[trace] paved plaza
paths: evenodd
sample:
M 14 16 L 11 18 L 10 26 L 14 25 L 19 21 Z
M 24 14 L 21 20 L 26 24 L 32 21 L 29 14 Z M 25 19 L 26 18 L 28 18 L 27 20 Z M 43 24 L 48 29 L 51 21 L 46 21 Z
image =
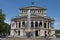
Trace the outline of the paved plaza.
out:
M 0 40 L 8 40 L 5 38 L 0 38 Z
M 0 38 L 0 40 L 48 40 L 45 38 L 16 38 L 10 37 L 12 38 Z

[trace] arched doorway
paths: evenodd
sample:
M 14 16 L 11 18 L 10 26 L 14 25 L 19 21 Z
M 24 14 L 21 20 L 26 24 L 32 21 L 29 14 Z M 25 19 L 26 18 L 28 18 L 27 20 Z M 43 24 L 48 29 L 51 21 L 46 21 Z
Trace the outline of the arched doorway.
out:
M 38 36 L 38 30 L 35 31 L 35 36 Z
M 45 31 L 44 35 L 45 33 L 45 37 L 47 37 L 47 31 Z
M 20 35 L 20 31 L 18 31 L 18 35 Z

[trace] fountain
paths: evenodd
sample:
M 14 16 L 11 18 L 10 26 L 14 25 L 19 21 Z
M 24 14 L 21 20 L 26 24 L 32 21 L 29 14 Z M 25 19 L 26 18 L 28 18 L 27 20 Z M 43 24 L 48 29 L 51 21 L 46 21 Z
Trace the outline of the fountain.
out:
M 30 27 L 31 29 L 30 17 L 30 10 L 28 10 L 27 22 L 26 31 L 27 29 L 26 35 L 27 37 L 31 37 L 31 32 L 29 31 L 31 31 Z

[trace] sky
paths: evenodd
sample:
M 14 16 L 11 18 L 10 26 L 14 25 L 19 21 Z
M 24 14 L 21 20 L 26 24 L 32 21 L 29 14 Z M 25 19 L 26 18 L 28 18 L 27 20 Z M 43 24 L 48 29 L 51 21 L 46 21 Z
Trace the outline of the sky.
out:
M 10 24 L 11 20 L 11 18 L 14 18 L 20 14 L 19 12 L 19 8 L 23 7 L 30 6 L 32 5 L 31 2 L 32 2 L 36 3 L 34 5 L 37 6 L 42 7 L 46 7 L 48 9 L 46 10 L 47 14 L 46 12 L 47 16 L 51 16 L 50 17 L 55 19 L 54 25 L 55 29 L 60 29 L 60 0 L 0 0 L 0 10 L 1 8 L 3 12 L 6 16 L 6 20 L 4 21 Z

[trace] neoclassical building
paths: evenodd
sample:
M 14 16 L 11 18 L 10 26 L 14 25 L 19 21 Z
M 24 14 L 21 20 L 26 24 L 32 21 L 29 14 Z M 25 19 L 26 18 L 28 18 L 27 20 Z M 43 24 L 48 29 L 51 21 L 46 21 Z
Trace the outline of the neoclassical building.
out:
M 43 7 L 33 6 L 34 5 L 30 6 L 19 8 L 19 13 L 20 11 L 19 16 L 16 17 L 11 19 L 11 30 L 10 34 L 11 36 L 20 37 L 26 37 L 26 32 L 29 30 L 26 30 L 27 24 L 28 24 L 27 21 L 28 14 L 28 10 L 30 10 L 30 23 L 31 29 L 30 27 L 31 37 L 38 37 L 45 36 L 45 34 L 50 35 L 56 34 L 55 33 L 55 29 L 53 27 L 54 22 L 54 18 L 50 18 L 50 17 L 46 15 L 46 8 Z

